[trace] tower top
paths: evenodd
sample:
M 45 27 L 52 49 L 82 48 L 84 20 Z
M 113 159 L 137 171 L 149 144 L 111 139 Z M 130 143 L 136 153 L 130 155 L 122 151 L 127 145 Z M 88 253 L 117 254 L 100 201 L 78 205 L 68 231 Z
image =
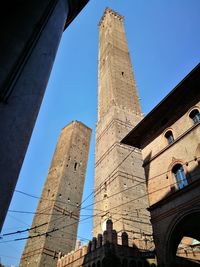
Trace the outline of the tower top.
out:
M 105 18 L 108 14 L 115 16 L 114 17 L 119 19 L 120 20 L 124 20 L 124 17 L 117 12 L 113 10 L 108 7 L 107 7 L 104 12 L 102 17 L 101 18 L 100 22 L 99 22 L 98 26 L 101 26 Z
M 124 18 L 116 12 L 110 9 L 111 8 L 106 8 L 99 24 L 99 40 L 98 73 L 98 121 L 110 110 L 116 107 L 117 108 L 129 111 L 130 112 L 134 112 L 136 115 L 141 116 L 141 109 L 140 105 L 135 81 L 126 39 L 124 27 Z
M 74 120 L 72 121 L 63 127 L 62 130 L 66 129 L 67 127 L 71 127 L 73 125 L 80 125 L 84 126 L 84 127 L 89 129 L 91 131 L 93 130 L 82 122 L 77 120 Z

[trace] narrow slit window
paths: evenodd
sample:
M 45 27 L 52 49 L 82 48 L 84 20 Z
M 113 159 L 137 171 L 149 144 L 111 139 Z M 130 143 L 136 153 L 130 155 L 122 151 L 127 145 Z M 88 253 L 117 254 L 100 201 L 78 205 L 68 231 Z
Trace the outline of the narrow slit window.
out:
M 77 162 L 75 162 L 74 167 L 75 172 L 77 169 Z
M 107 182 L 104 182 L 104 188 L 106 192 L 107 189 Z

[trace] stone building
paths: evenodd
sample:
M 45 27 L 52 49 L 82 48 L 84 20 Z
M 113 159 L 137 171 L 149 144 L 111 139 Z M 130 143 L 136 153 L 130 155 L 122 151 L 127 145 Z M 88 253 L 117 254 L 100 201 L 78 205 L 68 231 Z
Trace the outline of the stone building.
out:
M 136 246 L 129 247 L 128 235 L 125 231 L 121 233 L 121 244 L 118 243 L 118 236 L 116 230 L 113 230 L 113 224 L 111 220 L 106 221 L 106 229 L 103 234 L 99 234 L 97 238 L 95 236 L 89 244 L 78 248 L 75 250 L 64 256 L 60 253 L 59 258 L 57 263 L 57 267 L 151 267 L 157 267 L 155 257 L 152 253 L 151 258 L 146 259 L 147 254 L 141 251 L 140 252 Z
M 34 0 L 22 1 L 16 0 L 14 1 L 1 1 L 0 16 L 1 33 L 0 52 L 1 63 L 0 66 L 0 153 L 1 157 L 0 162 L 0 171 L 1 175 L 0 184 L 0 232 L 17 182 L 18 177 L 25 155 L 42 100 L 60 40 L 63 32 L 86 4 L 89 0 Z
M 146 194 L 146 188 L 144 171 L 142 167 L 142 160 L 140 150 L 120 143 L 120 141 L 143 117 L 138 97 L 138 95 L 124 30 L 124 17 L 107 7 L 99 24 L 99 47 L 98 70 L 98 118 L 96 130 L 95 172 L 94 199 L 94 211 L 93 234 L 95 236 L 104 231 L 107 219 L 112 219 L 116 230 L 119 234 L 125 231 L 129 234 L 129 238 L 130 244 L 135 243 L 139 248 L 146 249 L 153 247 L 152 236 L 152 229 L 150 223 L 149 212 L 145 209 L 149 206 L 147 197 L 140 197 Z M 134 198 L 138 200 L 133 202 Z
M 80 212 L 80 207 L 82 196 L 84 182 L 87 163 L 89 147 L 91 133 L 91 129 L 80 122 L 74 121 L 62 129 L 62 130 L 51 164 L 49 171 L 36 212 L 25 248 L 21 258 L 20 266 L 23 267 L 27 266 L 36 267 L 52 267 L 56 265 L 56 261 L 59 252 L 67 253 L 76 248 L 75 245 L 78 225 Z
M 145 117 L 122 141 L 123 144 L 131 145 L 142 149 L 148 194 L 151 216 L 151 220 L 153 227 L 153 234 L 155 243 L 159 266 L 166 267 L 179 266 L 199 266 L 200 262 L 200 194 L 200 109 L 200 64 L 199 64 Z

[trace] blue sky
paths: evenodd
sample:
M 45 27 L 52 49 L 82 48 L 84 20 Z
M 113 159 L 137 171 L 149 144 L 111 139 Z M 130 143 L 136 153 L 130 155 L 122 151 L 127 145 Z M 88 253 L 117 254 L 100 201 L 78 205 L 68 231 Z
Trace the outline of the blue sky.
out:
M 92 128 L 93 134 L 90 151 L 83 200 L 93 191 L 94 161 L 94 142 L 95 126 L 97 118 L 97 73 L 98 41 L 98 23 L 106 6 L 115 10 L 125 17 L 125 29 L 131 58 L 143 111 L 146 114 L 168 93 L 199 63 L 200 55 L 200 18 L 199 14 L 200 0 L 91 0 L 85 8 L 64 33 L 59 48 L 43 102 L 20 175 L 16 189 L 36 196 L 40 196 L 50 163 L 61 129 L 72 120 L 79 120 Z M 8 266 L 12 264 L 18 266 L 19 261 L 25 242 L 19 241 L 5 243 L 1 242 L 26 236 L 25 234 L 8 237 L 0 240 L 0 255 L 2 263 Z M 33 215 L 9 212 L 6 219 L 2 233 L 23 229 L 31 225 Z M 11 203 L 10 210 L 15 210 L 35 212 L 38 199 L 31 198 L 16 192 Z M 92 219 L 80 224 L 79 229 L 79 235 L 86 238 L 92 238 Z M 94 199 L 90 198 L 83 204 L 91 204 Z M 84 211 L 83 214 L 91 214 L 91 211 Z

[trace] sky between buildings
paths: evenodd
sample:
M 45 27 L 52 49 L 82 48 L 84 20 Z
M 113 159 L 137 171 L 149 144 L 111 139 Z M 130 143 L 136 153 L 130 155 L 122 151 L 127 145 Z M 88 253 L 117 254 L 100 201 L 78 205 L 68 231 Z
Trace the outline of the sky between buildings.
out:
M 94 165 L 94 144 L 95 126 L 97 118 L 97 75 L 98 53 L 98 23 L 106 7 L 110 7 L 125 17 L 125 29 L 131 58 L 143 112 L 146 114 L 167 94 L 199 63 L 200 55 L 200 18 L 199 14 L 200 6 L 200 0 L 92 0 L 64 33 L 59 48 L 43 102 L 20 175 L 16 189 L 36 196 L 40 196 L 45 179 L 47 175 L 51 160 L 61 129 L 72 120 L 79 120 L 92 128 L 93 132 L 84 191 L 83 200 L 93 191 Z M 31 226 L 33 215 L 17 213 L 11 211 L 23 211 L 34 212 L 38 202 L 38 198 L 32 198 L 16 192 L 13 198 L 4 226 L 2 233 L 25 229 Z M 0 254 L 1 262 L 7 266 L 13 265 L 18 266 L 25 242 L 21 241 L 4 242 L 17 238 L 26 237 L 27 233 L 0 239 Z M 92 238 L 92 218 L 79 223 L 79 239 Z M 81 219 L 91 215 L 92 211 L 83 209 Z M 92 204 L 93 198 L 91 197 L 82 205 L 84 206 Z

